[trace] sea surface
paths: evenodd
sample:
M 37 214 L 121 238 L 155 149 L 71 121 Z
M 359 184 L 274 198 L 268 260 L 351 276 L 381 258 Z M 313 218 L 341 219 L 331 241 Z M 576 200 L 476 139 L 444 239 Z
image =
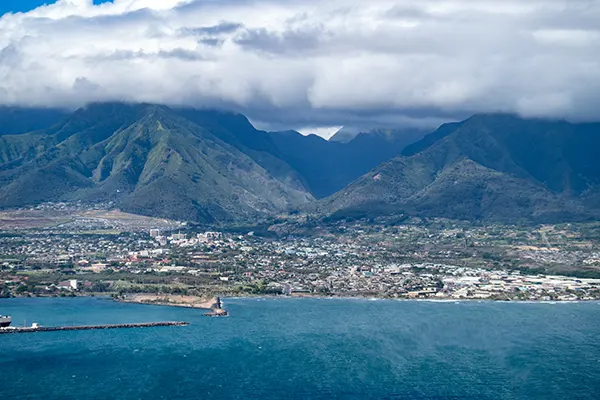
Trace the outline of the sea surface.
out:
M 122 330 L 80 331 L 0 335 L 0 399 L 394 399 L 600 399 L 600 302 L 553 304 L 545 303 L 442 302 L 305 299 L 225 299 L 225 305 L 232 315 L 228 318 L 206 318 L 201 310 L 118 303 L 107 299 L 87 298 L 57 299 L 0 299 L 0 314 L 12 315 L 15 324 L 36 322 L 48 326 L 163 321 L 189 321 L 191 326 Z

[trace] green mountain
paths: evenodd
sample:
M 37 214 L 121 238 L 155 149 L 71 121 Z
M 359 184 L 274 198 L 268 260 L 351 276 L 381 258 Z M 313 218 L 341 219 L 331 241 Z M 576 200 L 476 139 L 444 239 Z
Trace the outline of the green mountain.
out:
M 523 220 L 548 221 L 585 219 L 598 216 L 598 186 L 600 182 L 600 161 L 594 154 L 600 143 L 600 124 L 572 124 L 562 121 L 528 120 L 509 115 L 477 115 L 460 123 L 444 125 L 435 132 L 405 149 L 401 155 L 375 169 L 334 195 L 322 201 L 317 207 L 321 212 L 338 216 L 351 215 L 368 216 L 384 214 L 406 214 L 476 220 L 519 221 Z
M 294 188 L 275 178 L 245 154 L 217 137 L 210 129 L 193 123 L 167 107 L 151 105 L 128 105 L 116 103 L 92 105 L 77 111 L 66 121 L 46 130 L 20 135 L 6 135 L 0 138 L 0 203 L 3 207 L 18 206 L 44 201 L 63 200 L 112 201 L 124 210 L 137 213 L 203 222 L 222 222 L 245 221 L 300 205 L 311 200 L 312 196 L 300 186 Z
M 246 117 L 240 114 L 215 110 L 203 110 L 187 108 L 176 110 L 178 114 L 192 122 L 208 129 L 221 140 L 237 149 L 249 157 L 275 177 L 291 187 L 301 190 L 306 190 L 306 181 L 287 161 L 273 142 L 269 133 L 255 129 Z
M 296 188 L 305 187 L 315 198 L 322 198 L 331 195 L 380 164 L 400 154 L 405 147 L 421 138 L 426 133 L 415 129 L 399 130 L 376 130 L 358 135 L 347 143 L 332 142 L 315 135 L 305 136 L 295 131 L 275 132 L 266 132 L 255 129 L 244 115 L 209 110 L 177 109 L 178 114 L 201 126 L 210 126 L 211 131 L 222 140 L 240 150 L 268 171 L 275 177 Z
M 13 207 L 59 200 L 109 201 L 124 210 L 136 213 L 208 223 L 244 222 L 292 209 L 302 208 L 337 217 L 403 214 L 475 220 L 512 221 L 561 221 L 597 218 L 600 214 L 600 159 L 595 155 L 600 143 L 600 124 L 574 124 L 563 121 L 524 119 L 509 115 L 476 115 L 462 122 L 446 124 L 424 138 L 420 131 L 398 130 L 375 130 L 357 135 L 346 143 L 325 140 L 315 135 L 304 136 L 295 131 L 267 132 L 258 130 L 241 114 L 210 110 L 174 109 L 164 106 L 143 104 L 102 103 L 84 107 L 66 116 L 46 110 L 31 132 L 23 133 L 27 123 L 19 123 L 14 110 L 5 114 L 14 116 L 0 121 L 0 146 L 0 207 Z M 23 118 L 35 118 L 35 110 L 17 110 Z
M 412 132 L 402 135 L 387 131 L 377 131 L 359 135 L 347 144 L 329 142 L 314 135 L 306 137 L 296 132 L 266 132 L 255 129 L 245 116 L 229 112 L 183 108 L 178 109 L 146 104 L 100 103 L 81 108 L 64 118 L 49 118 L 50 111 L 43 111 L 36 125 L 36 130 L 28 133 L 16 132 L 16 117 L 0 128 L 13 133 L 0 136 L 0 207 L 12 207 L 58 200 L 112 201 L 126 211 L 204 222 L 222 222 L 252 219 L 299 206 L 313 199 L 331 195 L 373 168 L 399 154 L 406 145 L 417 139 Z M 35 119 L 37 110 L 19 110 L 20 115 Z

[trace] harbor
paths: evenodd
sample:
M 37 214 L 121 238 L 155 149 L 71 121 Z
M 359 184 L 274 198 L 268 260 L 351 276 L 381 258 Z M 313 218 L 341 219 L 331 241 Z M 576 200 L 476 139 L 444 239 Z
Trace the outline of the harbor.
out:
M 29 326 L 25 323 L 21 326 L 11 326 L 13 317 L 0 315 L 0 335 L 5 334 L 31 333 L 44 332 L 71 331 L 99 330 L 120 329 L 132 329 L 177 326 L 188 326 L 190 322 L 179 321 L 136 323 L 114 324 L 88 325 L 49 326 L 42 326 L 34 322 Z M 225 317 L 229 316 L 228 311 L 224 309 L 220 297 L 216 297 L 213 302 L 209 312 L 203 314 L 204 316 L 215 317 Z
M 119 329 L 126 329 L 149 328 L 175 326 L 188 326 L 189 322 L 151 322 L 149 323 L 115 324 L 92 325 L 86 326 L 68 326 L 46 327 L 35 324 L 29 327 L 12 327 L 0 328 L 0 334 L 34 333 L 39 332 L 71 331 L 94 330 Z

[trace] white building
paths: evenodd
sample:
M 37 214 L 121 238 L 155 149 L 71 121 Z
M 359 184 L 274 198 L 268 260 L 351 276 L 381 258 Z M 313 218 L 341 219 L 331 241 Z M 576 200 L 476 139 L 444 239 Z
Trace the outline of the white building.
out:
M 151 229 L 150 232 L 150 237 L 152 238 L 156 238 L 160 236 L 160 230 L 158 229 Z

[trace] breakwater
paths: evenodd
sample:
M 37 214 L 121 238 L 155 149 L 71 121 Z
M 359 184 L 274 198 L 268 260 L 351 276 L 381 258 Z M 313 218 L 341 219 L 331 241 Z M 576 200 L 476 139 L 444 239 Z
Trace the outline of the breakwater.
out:
M 225 310 L 219 309 L 215 309 L 217 310 L 213 310 L 204 314 L 204 316 L 213 317 L 225 317 L 229 316 L 229 313 Z
M 117 324 L 92 325 L 86 326 L 69 326 L 47 327 L 13 327 L 0 329 L 0 334 L 32 333 L 41 332 L 66 331 L 98 330 L 105 329 L 124 329 L 147 328 L 157 327 L 178 326 L 186 326 L 190 324 L 187 322 L 151 322 L 149 323 Z

